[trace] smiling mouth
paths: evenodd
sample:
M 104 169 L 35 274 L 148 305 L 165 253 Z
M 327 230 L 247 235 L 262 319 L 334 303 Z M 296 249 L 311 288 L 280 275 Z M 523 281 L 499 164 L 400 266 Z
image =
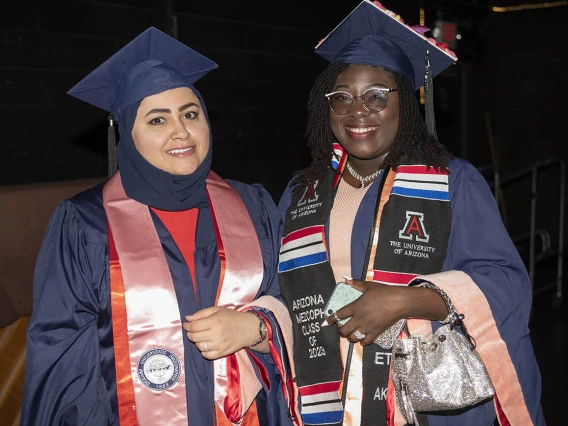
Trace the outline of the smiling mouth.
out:
M 354 133 L 365 133 L 370 132 L 377 129 L 379 127 L 377 126 L 371 126 L 373 127 L 354 128 L 350 127 L 346 127 L 347 130 Z
M 175 149 L 167 151 L 169 155 L 170 154 L 174 155 L 179 154 L 183 154 L 193 150 L 193 147 L 187 147 L 189 148 L 185 148 Z

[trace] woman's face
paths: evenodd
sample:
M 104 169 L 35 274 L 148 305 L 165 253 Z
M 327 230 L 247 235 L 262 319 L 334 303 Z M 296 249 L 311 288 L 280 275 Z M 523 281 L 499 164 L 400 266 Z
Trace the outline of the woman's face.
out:
M 382 163 L 387 155 L 398 131 L 399 121 L 399 96 L 397 91 L 388 93 L 388 99 L 386 107 L 378 112 L 372 112 L 366 109 L 360 98 L 356 98 L 351 110 L 346 115 L 339 115 L 330 111 L 331 128 L 337 140 L 349 154 L 351 159 L 369 160 L 374 159 L 377 167 L 382 167 Z M 333 90 L 349 92 L 354 98 L 361 95 L 370 88 L 397 88 L 395 80 L 386 73 L 384 69 L 366 65 L 352 64 L 339 75 Z
M 209 149 L 210 137 L 210 129 L 200 102 L 192 90 L 186 87 L 182 87 L 169 90 L 144 98 L 139 107 L 131 134 L 137 149 L 144 158 L 155 167 L 174 175 L 187 175 L 193 173 L 204 160 Z

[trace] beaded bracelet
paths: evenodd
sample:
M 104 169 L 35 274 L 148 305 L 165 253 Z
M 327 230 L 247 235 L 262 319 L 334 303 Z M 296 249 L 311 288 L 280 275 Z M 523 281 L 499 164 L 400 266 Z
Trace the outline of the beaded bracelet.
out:
M 259 338 L 256 342 L 249 346 L 249 348 L 251 348 L 255 347 L 261 343 L 266 339 L 267 335 L 267 327 L 265 319 L 258 313 L 254 310 L 247 311 L 255 315 L 259 320 Z

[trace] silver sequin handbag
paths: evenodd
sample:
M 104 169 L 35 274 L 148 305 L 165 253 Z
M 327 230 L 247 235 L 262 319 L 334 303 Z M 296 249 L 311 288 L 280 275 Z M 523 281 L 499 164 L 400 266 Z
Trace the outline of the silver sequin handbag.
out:
M 415 412 L 428 412 L 447 411 L 468 408 L 493 396 L 495 391 L 484 364 L 476 350 L 474 341 L 468 334 L 463 321 L 464 316 L 457 313 L 448 296 L 439 288 L 428 282 L 424 281 L 417 285 L 432 289 L 440 295 L 448 308 L 449 316 L 444 322 L 448 322 L 437 330 L 429 340 L 422 335 L 407 333 L 411 338 L 395 340 L 392 352 L 392 375 L 398 407 L 409 424 L 419 426 Z M 454 328 L 458 324 L 464 332 L 464 335 Z

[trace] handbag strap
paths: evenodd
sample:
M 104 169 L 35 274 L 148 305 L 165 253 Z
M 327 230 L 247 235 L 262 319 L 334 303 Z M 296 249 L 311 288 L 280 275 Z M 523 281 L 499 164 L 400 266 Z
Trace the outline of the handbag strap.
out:
M 420 287 L 427 288 L 437 293 L 443 300 L 448 310 L 448 316 L 443 320 L 438 322 L 445 325 L 448 324 L 451 331 L 456 325 L 461 327 L 465 336 L 469 341 L 472 347 L 472 351 L 476 346 L 475 339 L 468 333 L 464 321 L 465 315 L 458 313 L 450 298 L 441 288 L 426 280 L 418 278 L 409 283 L 409 286 Z M 406 321 L 405 326 L 405 331 L 408 336 L 410 335 Z

